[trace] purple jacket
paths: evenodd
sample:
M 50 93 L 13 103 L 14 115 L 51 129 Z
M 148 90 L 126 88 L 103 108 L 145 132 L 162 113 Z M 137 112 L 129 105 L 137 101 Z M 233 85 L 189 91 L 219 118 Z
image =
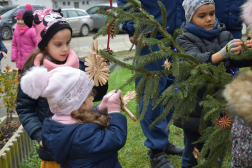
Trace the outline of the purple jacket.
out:
M 37 38 L 36 33 L 34 28 L 33 27 L 28 29 L 23 33 L 21 35 L 16 28 L 14 31 L 12 42 L 11 59 L 12 62 L 17 61 L 16 66 L 18 69 L 22 69 L 24 64 L 26 60 L 37 46 Z

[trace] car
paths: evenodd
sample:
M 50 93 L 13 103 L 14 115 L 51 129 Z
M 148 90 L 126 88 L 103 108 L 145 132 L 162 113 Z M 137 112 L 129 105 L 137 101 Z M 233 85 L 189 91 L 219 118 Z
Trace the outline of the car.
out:
M 103 15 L 99 14 L 94 11 L 98 10 L 102 10 L 106 11 L 110 9 L 111 9 L 110 4 L 111 3 L 103 3 L 105 4 L 101 4 L 95 5 L 91 7 L 86 10 L 89 15 L 93 18 L 94 24 L 94 29 L 99 29 L 105 25 L 106 17 Z M 112 3 L 112 7 L 115 8 L 113 7 L 118 7 L 117 3 Z M 119 30 L 122 31 L 122 25 L 120 25 Z
M 0 21 L 0 30 L 2 37 L 3 40 L 11 39 L 13 34 L 13 32 L 16 26 L 16 14 L 19 9 L 24 9 L 25 7 L 25 5 L 7 5 L 0 9 L 1 20 Z M 45 6 L 39 5 L 32 5 L 33 7 L 33 11 L 38 10 L 42 10 L 46 8 Z
M 73 8 L 68 8 L 64 9 L 61 9 L 61 13 L 62 13 L 64 18 L 68 21 L 72 29 L 73 36 L 74 35 L 78 34 L 76 35 L 86 36 L 90 33 L 89 32 L 93 30 L 93 20 L 92 18 L 85 10 Z

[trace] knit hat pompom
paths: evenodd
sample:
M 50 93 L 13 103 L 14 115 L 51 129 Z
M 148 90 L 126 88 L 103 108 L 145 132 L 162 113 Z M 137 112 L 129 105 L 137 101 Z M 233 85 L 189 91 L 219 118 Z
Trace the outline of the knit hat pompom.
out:
M 18 11 L 16 15 L 16 19 L 23 19 L 23 16 L 26 11 L 28 11 L 32 12 L 33 7 L 32 6 L 31 4 L 26 4 L 25 7 L 25 9 L 22 9 L 18 10 Z
M 215 0 L 184 0 L 182 4 L 183 7 L 185 11 L 185 15 L 186 19 L 187 22 L 191 22 L 191 21 L 193 17 L 193 16 L 199 7 L 200 7 L 206 4 L 211 4 L 209 3 L 215 4 L 214 1 Z
M 31 97 L 31 98 L 36 99 L 40 96 L 46 87 L 48 82 L 49 77 L 47 71 L 47 69 L 43 66 L 34 66 L 24 74 L 25 75 L 21 78 L 20 85 L 21 83 L 21 88 L 23 91 L 25 93 Z
M 241 16 L 245 23 L 247 24 L 251 31 L 252 31 L 252 18 L 251 20 L 252 12 L 252 0 L 249 0 L 241 6 L 242 10 L 242 14 Z
M 31 4 L 26 4 L 25 7 L 26 9 L 33 10 L 33 8 Z

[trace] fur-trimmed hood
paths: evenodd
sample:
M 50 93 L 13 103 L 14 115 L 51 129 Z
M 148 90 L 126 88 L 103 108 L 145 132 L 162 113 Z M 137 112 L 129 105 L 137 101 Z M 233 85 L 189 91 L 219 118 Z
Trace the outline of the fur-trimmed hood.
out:
M 252 71 L 244 71 L 239 74 L 236 78 L 234 78 L 232 82 L 226 85 L 224 90 L 223 93 L 224 98 L 226 99 L 229 112 L 233 113 L 243 119 L 249 124 L 252 124 Z

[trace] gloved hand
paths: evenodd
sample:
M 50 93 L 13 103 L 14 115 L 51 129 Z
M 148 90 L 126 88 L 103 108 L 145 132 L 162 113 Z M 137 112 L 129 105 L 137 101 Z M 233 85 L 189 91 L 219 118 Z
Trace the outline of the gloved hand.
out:
M 113 90 L 111 91 L 104 96 L 100 105 L 99 104 L 99 109 L 103 114 L 107 114 L 108 113 L 107 109 L 108 111 L 108 98 L 112 95 L 110 94 L 114 94 L 116 90 Z
M 235 46 L 235 39 L 234 39 L 232 40 L 221 49 L 221 54 L 224 59 L 230 58 L 231 55 L 236 54 L 234 53 L 237 52 L 232 50 L 238 46 Z
M 108 99 L 108 113 L 118 112 L 120 113 L 121 104 L 121 100 L 120 98 L 121 94 L 121 90 L 118 90 L 117 93 L 116 93 Z

